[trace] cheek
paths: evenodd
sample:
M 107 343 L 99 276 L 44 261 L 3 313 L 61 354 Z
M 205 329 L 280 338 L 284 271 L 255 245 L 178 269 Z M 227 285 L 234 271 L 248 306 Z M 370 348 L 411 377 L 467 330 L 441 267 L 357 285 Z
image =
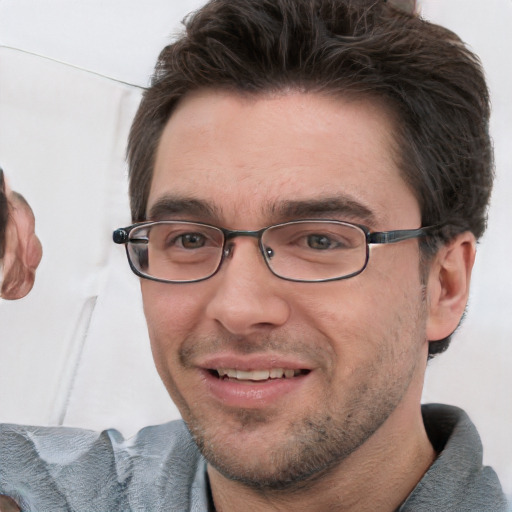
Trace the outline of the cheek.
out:
M 141 288 L 144 312 L 150 332 L 160 335 L 166 335 L 170 336 L 177 335 L 181 332 L 188 332 L 197 321 L 203 308 L 200 298 L 190 289 L 192 285 L 177 285 L 162 283 L 146 280 L 141 280 Z
M 144 312 L 146 319 L 151 346 L 157 369 L 161 372 L 164 366 L 171 365 L 184 339 L 195 330 L 203 315 L 204 305 L 198 296 L 191 290 L 189 285 L 185 286 L 154 282 L 142 279 L 141 284 Z
M 141 289 L 144 309 L 150 341 L 151 349 L 156 368 L 168 392 L 182 412 L 186 409 L 186 404 L 179 389 L 178 383 L 184 376 L 178 360 L 178 352 L 184 340 L 195 328 L 201 317 L 202 306 L 200 301 L 188 287 L 159 283 L 141 279 Z
M 424 307 L 422 303 L 422 289 L 419 278 L 418 259 L 408 251 L 408 257 L 389 258 L 388 264 L 384 264 L 384 254 L 375 254 L 368 268 L 360 275 L 348 280 L 322 284 L 322 288 L 305 290 L 295 310 L 297 320 L 308 318 L 314 328 L 330 341 L 332 350 L 336 353 L 336 357 L 350 363 L 353 368 L 372 354 L 386 348 L 385 345 L 392 344 L 392 349 L 399 349 L 398 345 L 411 342 L 411 337 L 415 336 Z

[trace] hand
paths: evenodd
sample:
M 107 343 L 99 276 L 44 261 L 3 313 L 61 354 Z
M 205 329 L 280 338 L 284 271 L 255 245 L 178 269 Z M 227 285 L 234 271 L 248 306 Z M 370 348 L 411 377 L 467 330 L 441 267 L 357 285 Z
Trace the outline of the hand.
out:
M 3 281 L 0 281 L 0 296 L 5 299 L 12 300 L 21 298 L 28 294 L 34 283 L 36 270 L 42 257 L 42 246 L 35 233 L 35 220 L 33 212 L 26 200 L 19 194 L 11 190 L 4 178 L 2 170 L 0 168 L 0 267 L 3 267 Z
M 20 512 L 21 510 L 13 499 L 9 497 L 4 495 L 0 495 L 0 512 Z

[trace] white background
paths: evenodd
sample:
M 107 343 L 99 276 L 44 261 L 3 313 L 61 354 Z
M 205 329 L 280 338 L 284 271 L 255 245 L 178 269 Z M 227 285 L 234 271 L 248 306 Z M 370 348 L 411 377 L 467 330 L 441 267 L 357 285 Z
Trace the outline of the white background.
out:
M 0 161 L 14 188 L 22 192 L 33 206 L 44 253 L 35 288 L 28 298 L 12 303 L 0 302 L 0 420 L 19 423 L 72 425 L 98 429 L 116 427 L 128 437 L 143 426 L 179 417 L 153 369 L 136 277 L 129 270 L 122 248 L 111 244 L 111 230 L 130 223 L 124 155 L 127 132 L 140 97 L 140 87 L 146 86 L 159 51 L 179 28 L 179 20 L 200 1 L 151 0 L 143 3 L 132 0 L 0 0 Z M 423 16 L 453 29 L 480 55 L 487 73 L 493 104 L 492 130 L 496 151 L 497 177 L 488 230 L 480 244 L 467 317 L 448 352 L 435 359 L 429 366 L 424 399 L 463 406 L 478 426 L 485 448 L 485 462 L 496 467 L 507 493 L 512 493 L 512 179 L 512 31 L 512 0 L 422 0 Z

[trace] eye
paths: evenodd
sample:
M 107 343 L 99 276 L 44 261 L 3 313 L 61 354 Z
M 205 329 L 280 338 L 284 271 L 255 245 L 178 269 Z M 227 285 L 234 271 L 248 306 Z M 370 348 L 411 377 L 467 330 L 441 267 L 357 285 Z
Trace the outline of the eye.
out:
M 186 249 L 198 249 L 204 247 L 206 241 L 206 237 L 199 233 L 187 233 L 177 237 L 173 240 L 173 244 L 180 245 Z
M 328 236 L 321 234 L 311 234 L 313 235 L 308 235 L 307 240 L 307 245 L 311 248 L 317 250 L 326 250 L 334 247 L 339 245 L 332 240 Z

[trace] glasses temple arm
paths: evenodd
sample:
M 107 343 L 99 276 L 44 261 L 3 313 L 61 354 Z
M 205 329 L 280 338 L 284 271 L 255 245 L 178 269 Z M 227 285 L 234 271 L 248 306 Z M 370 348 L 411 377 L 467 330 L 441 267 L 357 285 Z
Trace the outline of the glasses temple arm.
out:
M 367 243 L 372 244 L 383 244 L 394 243 L 406 240 L 420 237 L 429 235 L 432 227 L 425 227 L 427 228 L 422 228 L 407 230 L 397 230 L 393 231 L 379 232 L 369 233 L 367 236 Z

